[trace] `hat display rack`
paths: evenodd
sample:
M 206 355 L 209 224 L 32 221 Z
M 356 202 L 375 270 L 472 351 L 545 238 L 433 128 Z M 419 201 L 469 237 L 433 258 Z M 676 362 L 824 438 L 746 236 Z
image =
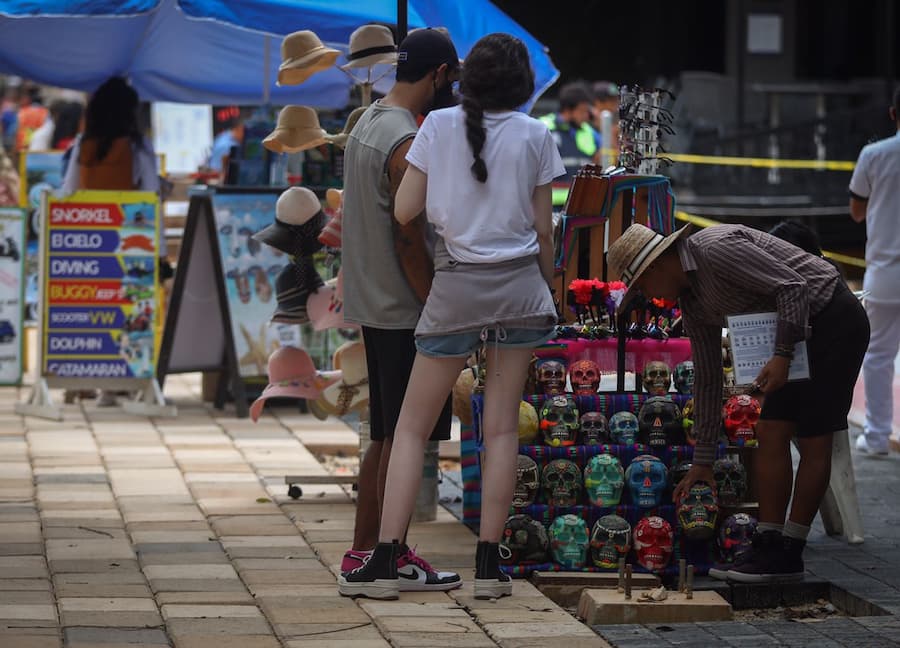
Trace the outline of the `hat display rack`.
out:
M 314 331 L 357 328 L 343 321 L 342 278 L 340 270 L 329 280 L 323 281 L 316 268 L 314 256 L 326 250 L 328 266 L 340 258 L 342 218 L 342 190 L 328 189 L 324 208 L 318 196 L 310 188 L 294 186 L 282 193 L 276 206 L 276 221 L 252 237 L 289 256 L 291 260 L 276 280 L 277 306 L 271 322 L 311 326 Z M 269 386 L 251 407 L 254 420 L 258 419 L 269 397 L 305 399 L 309 410 L 320 419 L 357 412 L 362 420 L 367 420 L 369 393 L 364 349 L 361 339 L 345 343 L 334 352 L 332 360 L 333 371 L 322 372 L 315 368 L 305 349 L 289 354 L 275 352 L 269 359 Z M 338 68 L 350 77 L 359 89 L 362 106 L 352 111 L 340 133 L 328 134 L 320 125 L 316 111 L 308 106 L 286 106 L 280 111 L 276 126 L 263 142 L 264 147 L 276 153 L 296 153 L 328 144 L 343 149 L 354 126 L 371 101 L 372 89 L 379 80 L 392 71 L 397 59 L 397 48 L 392 31 L 388 26 L 372 24 L 359 27 L 351 34 L 346 62 Z M 281 48 L 282 61 L 278 73 L 278 85 L 300 85 L 316 73 L 330 69 L 336 64 L 340 52 L 323 44 L 315 32 L 304 30 L 284 36 Z M 291 497 L 299 497 L 303 492 L 294 484 L 299 478 L 285 476 Z

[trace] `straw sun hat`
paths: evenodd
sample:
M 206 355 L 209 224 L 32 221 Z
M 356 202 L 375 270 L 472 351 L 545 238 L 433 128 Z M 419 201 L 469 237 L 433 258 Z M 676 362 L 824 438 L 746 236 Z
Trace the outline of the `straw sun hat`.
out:
M 307 30 L 292 33 L 284 37 L 281 46 L 282 62 L 278 70 L 277 85 L 294 85 L 301 84 L 313 74 L 327 69 L 333 66 L 340 52 L 334 49 L 325 46 L 314 32 Z
M 349 50 L 347 57 L 348 63 L 340 67 L 345 70 L 353 68 L 369 67 L 378 64 L 394 65 L 397 61 L 397 49 L 392 31 L 386 25 L 371 24 L 359 27 L 350 35 Z
M 276 127 L 263 141 L 264 147 L 274 152 L 281 153 L 294 153 L 316 147 L 326 143 L 326 133 L 321 127 L 315 110 L 306 106 L 286 106 L 280 111 Z
M 354 109 L 348 116 L 342 131 L 334 135 L 330 134 L 325 136 L 327 141 L 341 149 L 344 149 L 350 133 L 363 113 L 366 111 L 366 107 L 361 106 Z
M 635 295 L 634 283 L 649 266 L 675 242 L 686 235 L 691 228 L 688 224 L 668 236 L 664 236 L 641 224 L 633 224 L 610 246 L 607 259 L 608 268 L 612 277 L 619 277 L 628 287 L 621 303 L 624 307 Z

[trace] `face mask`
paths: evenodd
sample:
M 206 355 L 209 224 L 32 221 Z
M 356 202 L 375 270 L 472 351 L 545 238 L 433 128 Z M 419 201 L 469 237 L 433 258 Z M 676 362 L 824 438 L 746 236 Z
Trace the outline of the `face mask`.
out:
M 425 114 L 431 111 L 454 106 L 458 104 L 458 99 L 454 92 L 453 83 L 449 83 L 439 88 L 435 87 L 433 100 L 430 105 L 424 113 Z

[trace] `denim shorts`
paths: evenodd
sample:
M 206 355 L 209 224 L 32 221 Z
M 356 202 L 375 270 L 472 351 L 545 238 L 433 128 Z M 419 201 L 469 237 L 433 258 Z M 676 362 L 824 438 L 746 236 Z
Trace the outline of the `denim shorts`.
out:
M 481 331 L 469 331 L 455 334 L 421 336 L 416 338 L 416 347 L 419 352 L 429 357 L 446 358 L 466 357 L 475 351 L 482 344 Z M 499 342 L 494 328 L 487 328 L 487 344 L 501 348 L 535 348 L 545 343 L 555 336 L 555 328 L 545 329 L 533 329 L 517 328 L 501 329 L 505 336 L 501 333 Z

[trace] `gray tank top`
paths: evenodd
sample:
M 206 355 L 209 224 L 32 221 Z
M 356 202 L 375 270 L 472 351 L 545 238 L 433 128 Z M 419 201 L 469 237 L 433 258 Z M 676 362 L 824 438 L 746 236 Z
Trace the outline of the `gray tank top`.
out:
M 392 203 L 387 167 L 391 155 L 397 146 L 415 135 L 417 126 L 413 115 L 405 109 L 387 106 L 375 102 L 362 115 L 349 136 L 344 154 L 344 174 L 342 256 L 345 316 L 346 321 L 381 329 L 415 329 L 422 306 L 407 282 L 394 249 Z

